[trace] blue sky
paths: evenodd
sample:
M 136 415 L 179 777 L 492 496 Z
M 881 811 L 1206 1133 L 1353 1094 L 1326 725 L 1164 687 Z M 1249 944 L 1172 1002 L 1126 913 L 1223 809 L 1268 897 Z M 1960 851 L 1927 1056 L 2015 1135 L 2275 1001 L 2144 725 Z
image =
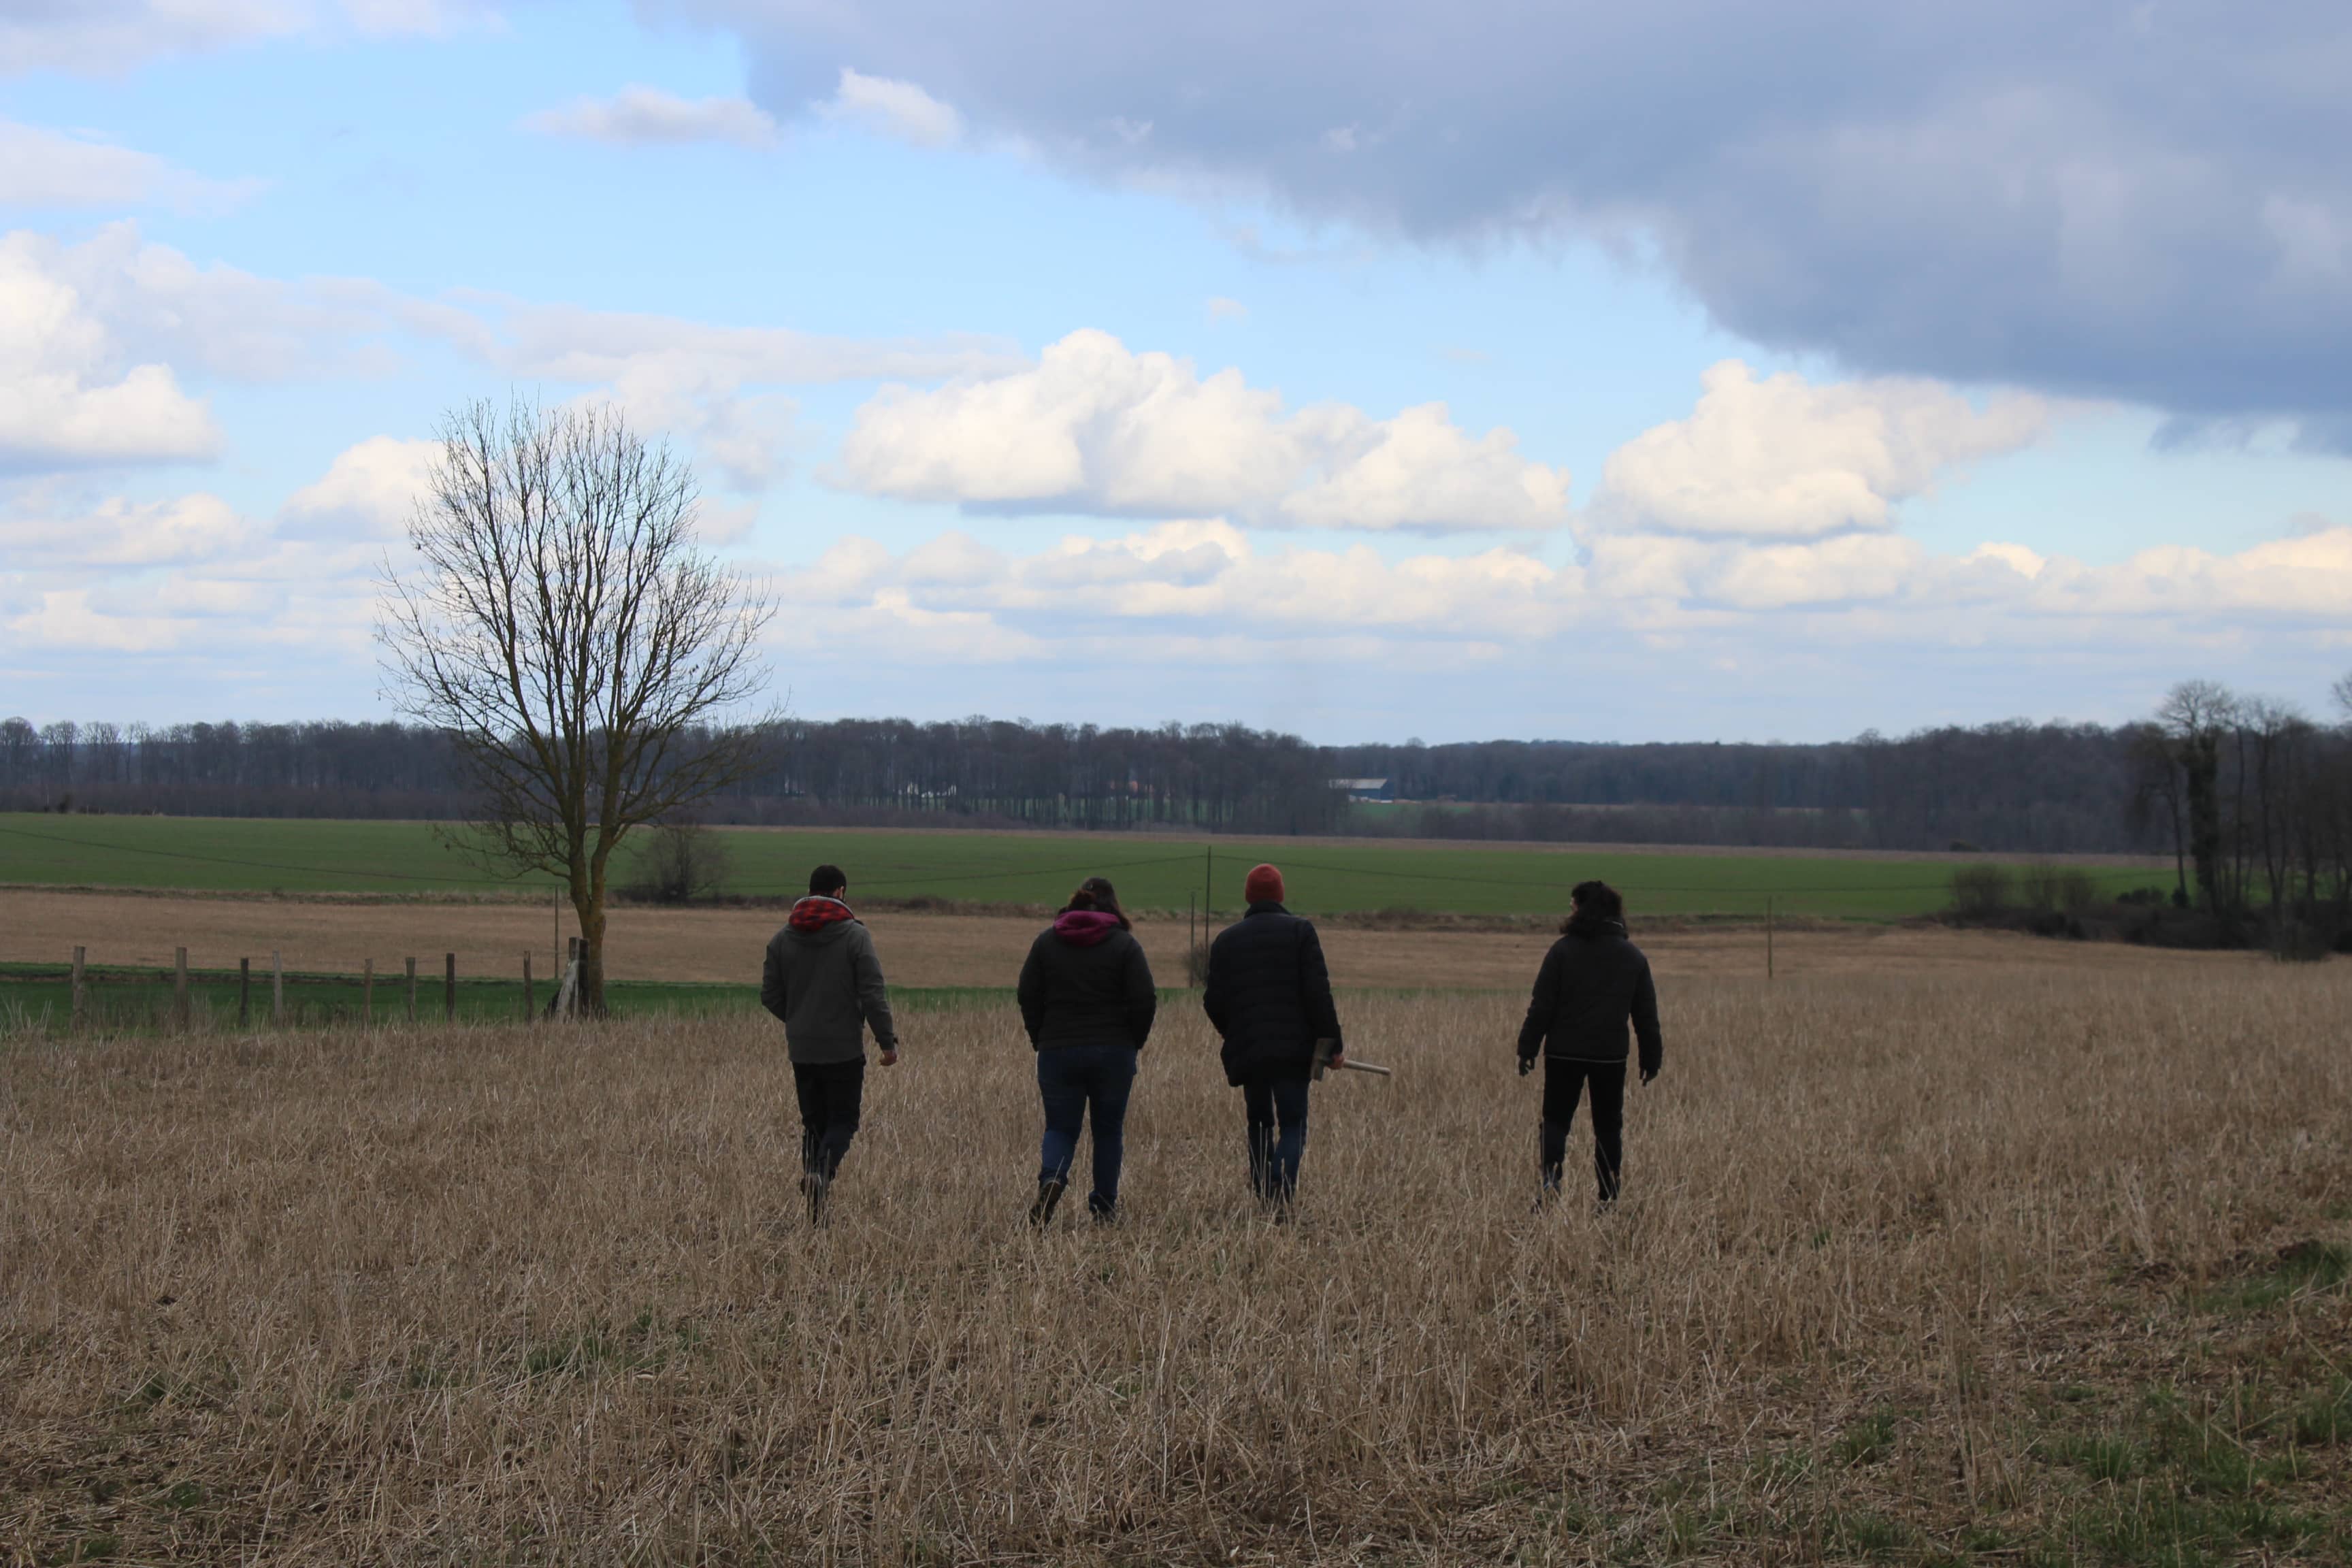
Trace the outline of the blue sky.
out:
M 687 0 L 562 6 L 435 0 L 0 1 L 0 707 L 39 721 L 377 715 L 373 572 L 405 561 L 399 535 L 444 409 L 472 397 L 610 398 L 696 460 L 710 547 L 769 584 L 782 606 L 767 650 L 777 694 L 803 714 L 996 715 L 1118 723 L 1236 719 L 1334 740 L 1480 737 L 1811 739 L 2014 716 L 2126 719 L 2182 677 L 2212 676 L 2323 711 L 2352 637 L 2352 185 L 2340 163 L 2352 31 L 2327 8 L 1990 5 L 1939 23 L 1814 2 L 1754 36 L 1753 9 L 1692 0 L 1646 9 L 1268 5 L 1137 9 Z

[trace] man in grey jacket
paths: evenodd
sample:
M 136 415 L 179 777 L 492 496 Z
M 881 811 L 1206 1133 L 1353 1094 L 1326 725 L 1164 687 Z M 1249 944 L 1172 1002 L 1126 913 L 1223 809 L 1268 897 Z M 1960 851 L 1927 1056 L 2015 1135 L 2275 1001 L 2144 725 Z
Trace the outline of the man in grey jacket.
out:
M 809 896 L 796 901 L 786 922 L 767 945 L 761 998 L 768 1011 L 784 1023 L 803 1127 L 803 1189 L 812 1223 L 822 1223 L 828 1191 L 859 1125 L 865 1068 L 864 1035 L 870 1026 L 886 1068 L 898 1060 L 898 1042 L 883 975 L 870 934 L 846 904 L 847 879 L 840 868 L 829 864 L 817 867 L 809 879 Z

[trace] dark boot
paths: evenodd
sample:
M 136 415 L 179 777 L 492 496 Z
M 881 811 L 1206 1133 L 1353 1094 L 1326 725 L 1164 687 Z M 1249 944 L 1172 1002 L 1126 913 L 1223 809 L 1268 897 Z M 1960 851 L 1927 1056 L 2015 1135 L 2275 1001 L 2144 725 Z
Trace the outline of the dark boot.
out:
M 1537 1205 L 1539 1210 L 1558 1198 L 1561 1193 L 1566 1146 L 1570 1130 L 1569 1124 L 1544 1120 L 1539 1124 L 1539 1168 L 1540 1194 Z
M 1050 1224 L 1055 1211 L 1067 1185 L 1066 1178 L 1045 1177 L 1040 1179 L 1035 1198 L 1028 1213 L 1028 1222 L 1033 1227 L 1043 1228 Z

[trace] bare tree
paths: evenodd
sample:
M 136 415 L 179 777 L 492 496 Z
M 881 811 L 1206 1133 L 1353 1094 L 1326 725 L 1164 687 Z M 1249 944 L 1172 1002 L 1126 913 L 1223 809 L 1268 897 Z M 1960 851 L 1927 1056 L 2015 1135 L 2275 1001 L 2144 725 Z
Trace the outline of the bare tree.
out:
M 502 414 L 484 401 L 457 410 L 445 420 L 428 485 L 406 532 L 416 560 L 406 574 L 384 565 L 377 629 L 397 706 L 448 735 L 480 811 L 458 840 L 488 862 L 520 874 L 541 869 L 563 879 L 585 942 L 580 995 L 589 1011 L 602 1011 L 607 871 L 614 852 L 634 827 L 681 812 L 751 766 L 753 726 L 724 721 L 762 685 L 754 648 L 773 607 L 764 595 L 695 547 L 698 489 L 688 466 L 631 430 L 618 412 L 604 405 L 547 412 L 518 402 Z
M 2220 752 L 2223 728 L 2234 721 L 2236 700 L 2226 689 L 2211 681 L 2189 680 L 2175 685 L 2158 711 L 2158 721 L 2172 740 L 2182 765 L 2190 854 L 2201 892 L 2210 911 L 2219 919 L 2224 915 Z

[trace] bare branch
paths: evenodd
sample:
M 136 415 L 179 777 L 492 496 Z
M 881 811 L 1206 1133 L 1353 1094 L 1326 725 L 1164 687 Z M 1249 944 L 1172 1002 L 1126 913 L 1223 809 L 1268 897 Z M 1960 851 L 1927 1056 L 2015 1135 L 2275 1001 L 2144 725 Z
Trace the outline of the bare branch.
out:
M 541 870 L 564 878 L 591 946 L 590 995 L 600 996 L 605 871 L 613 852 L 633 828 L 678 812 L 743 776 L 753 764 L 755 726 L 726 721 L 764 686 L 756 647 L 775 606 L 742 578 L 698 552 L 692 534 L 698 493 L 690 469 L 662 444 L 647 444 L 609 406 L 545 411 L 519 402 L 501 413 L 485 401 L 454 411 L 445 422 L 427 488 L 407 531 L 416 564 L 405 575 L 384 563 L 377 631 L 400 710 L 446 733 L 482 805 L 468 845 L 487 861 L 518 875 Z

